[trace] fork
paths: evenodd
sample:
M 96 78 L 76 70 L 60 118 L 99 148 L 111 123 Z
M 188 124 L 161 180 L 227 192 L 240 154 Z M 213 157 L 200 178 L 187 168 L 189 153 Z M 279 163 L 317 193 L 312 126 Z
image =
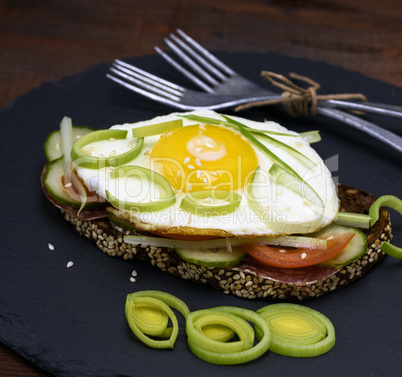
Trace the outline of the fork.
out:
M 199 77 L 178 63 L 166 53 L 156 46 L 156 51 L 171 65 L 202 89 L 204 92 L 188 89 L 158 77 L 120 60 L 115 60 L 110 70 L 112 74 L 107 74 L 108 78 L 129 89 L 160 103 L 181 110 L 209 109 L 214 110 L 234 107 L 241 104 L 270 99 L 279 99 L 281 95 L 262 88 L 238 74 L 178 28 L 177 32 L 184 39 L 181 40 L 173 34 L 169 35 L 173 42 L 166 38 L 165 42 Z M 395 134 L 363 119 L 337 109 L 333 107 L 341 107 L 373 112 L 381 114 L 402 117 L 402 108 L 396 106 L 368 103 L 358 103 L 334 100 L 321 101 L 317 109 L 317 113 L 339 120 L 376 138 L 402 153 L 402 138 Z

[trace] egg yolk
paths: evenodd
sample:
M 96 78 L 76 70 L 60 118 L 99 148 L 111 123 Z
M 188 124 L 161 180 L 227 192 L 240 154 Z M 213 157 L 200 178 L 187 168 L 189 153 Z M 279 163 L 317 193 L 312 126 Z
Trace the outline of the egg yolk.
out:
M 162 135 L 151 151 L 151 159 L 152 169 L 163 175 L 174 189 L 187 193 L 195 191 L 214 189 L 218 190 L 233 191 L 246 186 L 258 164 L 256 153 L 248 141 L 239 134 L 224 126 L 202 125 L 194 125 L 180 128 L 166 134 Z

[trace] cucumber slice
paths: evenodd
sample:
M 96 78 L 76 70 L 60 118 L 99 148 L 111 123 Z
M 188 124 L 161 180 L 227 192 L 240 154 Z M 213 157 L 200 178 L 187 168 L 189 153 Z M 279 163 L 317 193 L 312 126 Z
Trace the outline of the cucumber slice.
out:
M 61 144 L 61 140 L 60 131 L 59 129 L 50 133 L 44 143 L 44 151 L 46 159 L 50 162 L 59 158 L 63 155 Z M 80 126 L 73 126 L 73 142 L 77 140 L 82 136 L 95 130 L 88 127 Z
M 77 193 L 75 198 L 71 195 L 63 185 L 63 177 L 65 173 L 65 168 L 63 156 L 59 158 L 48 163 L 44 177 L 44 185 L 46 189 L 55 200 L 61 204 L 67 205 L 72 207 L 76 209 L 80 209 L 82 204 Z M 84 208 L 88 209 L 91 208 L 95 208 L 100 205 L 99 198 L 95 195 L 91 196 L 88 196 Z
M 345 248 L 339 254 L 332 258 L 319 264 L 325 266 L 342 266 L 347 265 L 351 263 L 364 255 L 367 250 L 367 240 L 365 234 L 355 228 L 351 227 L 343 226 L 335 224 L 332 224 L 313 234 L 313 236 L 317 237 L 322 236 L 327 234 L 342 233 L 349 233 L 353 232 L 355 235 Z
M 200 250 L 198 249 L 181 249 L 175 248 L 175 250 L 180 257 L 186 261 L 192 263 L 200 265 L 206 267 L 228 267 L 237 265 L 244 257 L 246 254 L 241 247 L 233 247 L 231 252 L 227 251 L 226 247 L 221 248 L 207 249 Z

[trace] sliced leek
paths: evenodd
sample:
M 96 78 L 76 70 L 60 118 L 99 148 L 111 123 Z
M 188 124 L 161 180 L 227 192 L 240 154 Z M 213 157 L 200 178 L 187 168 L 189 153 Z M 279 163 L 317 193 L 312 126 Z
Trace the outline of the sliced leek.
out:
M 312 131 L 301 132 L 300 135 L 300 136 L 310 144 L 312 144 L 321 141 L 321 137 L 319 133 L 319 131 L 316 130 Z
M 370 226 L 374 225 L 379 218 L 380 208 L 383 207 L 387 207 L 391 208 L 396 211 L 400 214 L 402 214 L 402 200 L 395 196 L 391 195 L 384 195 L 380 197 L 370 206 L 369 213 L 369 215 L 371 219 L 370 222 Z
M 72 119 L 68 117 L 63 117 L 63 118 L 60 124 L 60 129 L 61 147 L 65 168 L 69 166 L 71 162 L 71 158 L 70 154 L 73 146 L 73 132 Z
M 159 186 L 163 190 L 165 194 L 161 199 L 148 202 L 134 202 L 121 200 L 113 195 L 106 189 L 106 199 L 115 207 L 126 210 L 145 212 L 155 212 L 169 207 L 176 202 L 176 197 L 168 181 L 163 176 L 156 172 L 140 166 L 126 165 L 113 170 L 110 174 L 110 179 L 117 179 L 123 177 L 135 177 L 144 178 Z
M 206 124 L 217 125 L 223 125 L 231 128 L 235 128 L 237 129 L 239 127 L 234 127 L 233 123 L 226 120 L 222 120 L 209 117 L 200 116 L 196 115 L 182 115 L 183 118 Z M 292 137 L 296 137 L 299 135 L 288 133 L 286 133 L 269 130 L 263 130 L 251 128 L 247 126 L 243 126 L 248 129 L 249 132 L 256 134 L 268 134 L 280 136 Z
M 181 200 L 180 208 L 197 216 L 220 216 L 234 212 L 239 207 L 241 200 L 241 195 L 238 193 L 220 190 L 207 190 L 203 191 L 198 191 L 190 193 Z
M 173 348 L 175 342 L 177 338 L 179 328 L 177 318 L 171 307 L 177 310 L 186 318 L 190 312 L 186 304 L 176 297 L 165 292 L 149 290 L 151 291 L 140 291 L 127 295 L 125 307 L 125 316 L 130 328 L 137 338 L 147 345 L 154 348 Z M 168 328 L 170 319 L 172 326 Z M 169 338 L 167 339 L 158 339 L 160 338 Z
M 94 131 L 83 136 L 74 143 L 71 152 L 71 157 L 75 164 L 78 166 L 91 169 L 99 169 L 110 166 L 117 167 L 125 164 L 133 160 L 138 156 L 142 149 L 144 140 L 143 138 L 138 138 L 135 145 L 129 150 L 127 152 L 111 156 L 92 156 L 85 154 L 82 150 L 86 145 L 98 141 L 116 139 L 126 139 L 127 134 L 127 130 L 110 129 L 106 130 Z
M 370 216 L 365 214 L 354 213 L 348 212 L 343 212 L 339 211 L 337 215 L 337 217 L 333 222 L 339 225 L 368 229 L 370 226 Z
M 244 363 L 256 359 L 265 353 L 269 349 L 271 342 L 271 333 L 267 324 L 260 315 L 250 310 L 234 307 L 216 307 L 216 308 L 201 310 L 190 313 L 186 320 L 186 331 L 188 338 L 188 344 L 190 349 L 196 356 L 205 361 L 213 364 L 224 365 L 234 365 Z M 238 339 L 231 342 L 224 342 L 216 339 L 216 337 L 208 338 L 208 332 L 201 331 L 205 326 L 224 326 L 230 329 L 236 334 Z M 254 331 L 248 322 L 252 322 L 259 330 L 260 337 L 258 343 L 254 345 Z
M 269 169 L 269 174 L 275 178 L 277 184 L 289 188 L 301 197 L 308 206 L 312 209 L 313 215 L 309 221 L 297 221 L 287 220 L 279 221 L 279 219 L 275 218 L 275 212 L 263 207 L 254 192 L 254 184 L 260 171 L 259 166 L 255 171 L 248 189 L 248 197 L 249 205 L 272 230 L 285 233 L 304 233 L 313 231 L 320 222 L 324 212 L 324 204 L 314 189 L 303 180 L 275 164 Z
M 378 198 L 371 206 L 369 210 L 369 216 L 371 217 L 370 224 L 371 226 L 375 224 L 379 218 L 380 212 L 380 207 L 388 207 L 393 209 L 402 215 L 402 200 L 396 196 L 390 195 L 385 195 Z M 381 244 L 380 249 L 385 253 L 396 258 L 402 258 L 402 248 L 393 245 L 389 242 L 386 241 Z
M 266 306 L 257 311 L 266 322 L 271 330 L 272 338 L 270 349 L 272 352 L 286 356 L 297 357 L 312 357 L 321 355 L 327 352 L 333 348 L 335 344 L 335 330 L 330 320 L 321 313 L 313 309 L 296 304 L 280 303 Z M 256 328 L 257 338 L 261 338 L 260 329 Z
M 172 131 L 183 126 L 183 122 L 180 118 L 175 120 L 167 121 L 165 122 L 147 125 L 136 127 L 132 129 L 132 136 L 136 138 L 151 136 L 161 134 Z
M 228 122 L 237 126 L 242 134 L 272 158 L 281 165 L 285 167 L 293 173 L 296 174 L 294 170 L 269 149 L 250 133 L 247 126 L 226 116 L 223 116 Z M 296 157 L 301 159 L 305 162 L 308 167 L 312 167 L 316 164 L 306 156 L 301 153 L 297 150 L 291 147 L 287 144 L 275 139 L 270 136 L 266 134 L 261 134 L 260 136 L 268 140 L 270 144 L 272 144 L 286 151 L 290 154 Z
M 235 247 L 247 244 L 262 243 L 269 245 L 288 247 L 302 247 L 314 249 L 320 249 L 325 250 L 327 246 L 327 241 L 325 240 L 311 237 L 297 236 L 289 236 L 267 237 L 264 236 L 252 238 L 237 238 L 235 237 L 206 240 L 199 242 L 184 240 L 180 240 L 158 237 L 125 235 L 124 240 L 125 242 L 136 245 L 143 245 L 181 249 L 187 249 L 204 250 L 218 248 L 226 248 L 229 241 L 231 247 Z

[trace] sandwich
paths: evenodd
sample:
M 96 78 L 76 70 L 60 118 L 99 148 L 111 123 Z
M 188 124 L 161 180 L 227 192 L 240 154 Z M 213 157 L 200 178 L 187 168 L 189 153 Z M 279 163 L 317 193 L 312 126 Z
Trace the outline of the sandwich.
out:
M 207 284 L 225 293 L 249 299 L 260 298 L 283 300 L 317 297 L 345 286 L 361 277 L 383 258 L 386 252 L 396 255 L 399 249 L 389 243 L 392 238 L 389 212 L 383 207 L 390 206 L 402 213 L 402 201 L 395 197 L 385 196 L 378 199 L 360 189 L 335 183 L 328 168 L 310 144 L 320 140 L 319 133 L 314 131 L 299 134 L 271 121 L 259 122 L 209 111 L 196 111 L 185 113 L 174 113 L 135 123 L 119 124 L 105 130 L 93 130 L 85 127 L 73 126 L 70 118 L 64 117 L 58 129 L 50 134 L 44 144 L 46 161 L 40 178 L 44 193 L 81 235 L 92 241 L 106 254 L 126 260 L 146 260 L 167 273 L 198 283 Z

